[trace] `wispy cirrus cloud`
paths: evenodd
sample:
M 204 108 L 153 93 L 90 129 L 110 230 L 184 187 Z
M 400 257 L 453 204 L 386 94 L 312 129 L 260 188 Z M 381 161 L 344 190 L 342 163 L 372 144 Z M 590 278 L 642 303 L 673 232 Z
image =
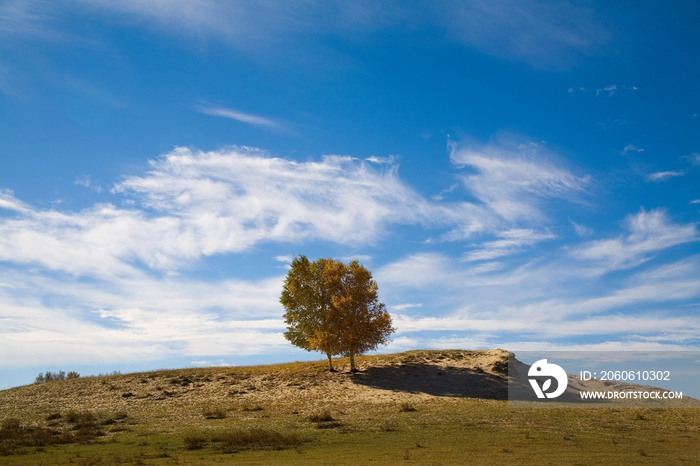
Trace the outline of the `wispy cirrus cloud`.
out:
M 627 234 L 616 238 L 590 241 L 572 249 L 572 255 L 577 258 L 592 261 L 597 261 L 608 270 L 614 270 L 633 267 L 649 260 L 652 254 L 670 247 L 699 240 L 698 232 L 695 224 L 682 225 L 671 222 L 665 210 L 660 209 L 649 211 L 642 211 L 637 214 L 628 216 L 625 222 Z
M 626 154 L 630 152 L 635 152 L 639 153 L 644 151 L 644 149 L 638 147 L 634 144 L 628 144 L 623 148 L 622 153 L 622 154 Z
M 543 231 L 538 232 L 530 229 L 511 229 L 496 233 L 498 239 L 482 243 L 479 248 L 464 254 L 461 258 L 466 261 L 478 261 L 489 260 L 521 252 L 525 247 L 533 245 L 541 241 L 552 239 L 555 236 L 549 232 Z
M 672 178 L 679 177 L 685 175 L 685 172 L 681 171 L 663 171 L 659 172 L 655 172 L 650 174 L 646 177 L 648 181 L 657 182 L 666 181 Z
M 167 357 L 257 354 L 272 351 L 287 345 L 281 334 L 284 325 L 278 300 L 283 278 L 279 276 L 250 280 L 227 279 L 203 281 L 177 277 L 158 278 L 145 275 L 126 277 L 114 276 L 102 281 L 99 277 L 84 281 L 43 273 L 30 269 L 4 268 L 0 269 L 0 320 L 3 324 L 0 328 L 0 352 L 7 365 L 34 365 L 76 363 L 95 364 L 110 361 L 114 364 L 161 359 Z M 11 353 L 22 357 L 9 358 Z M 51 340 L 51 345 L 39 344 Z M 97 345 L 101 351 L 93 350 Z
M 196 105 L 195 109 L 200 113 L 212 116 L 227 118 L 247 124 L 260 127 L 274 129 L 283 129 L 283 126 L 273 120 L 255 115 L 241 112 L 233 109 L 221 107 L 204 103 Z
M 524 338 L 540 338 L 545 339 L 603 335 L 607 336 L 656 333 L 661 331 L 678 335 L 684 334 L 689 337 L 700 329 L 700 319 L 695 318 L 662 316 L 653 314 L 637 316 L 596 316 L 573 321 L 542 316 L 539 320 L 530 319 L 474 318 L 458 315 L 439 317 L 414 317 L 397 314 L 394 320 L 399 334 L 409 334 L 417 332 L 452 331 L 472 332 L 476 333 L 517 334 Z
M 92 189 L 99 193 L 103 192 L 102 191 L 102 186 L 99 184 L 95 184 L 92 179 L 91 175 L 86 175 L 75 180 L 73 184 L 77 186 L 81 186 Z
M 609 30 L 590 8 L 563 0 L 553 2 L 505 0 L 495 3 L 484 0 L 387 4 L 368 1 L 353 2 L 306 0 L 291 3 L 276 0 L 265 2 L 220 2 L 215 0 L 173 1 L 147 0 L 75 0 L 58 8 L 49 1 L 4 1 L 4 28 L 26 35 L 39 34 L 47 38 L 50 34 L 59 34 L 61 21 L 70 13 L 108 15 L 112 21 L 125 21 L 179 35 L 184 31 L 195 38 L 214 37 L 225 41 L 236 48 L 250 52 L 263 49 L 272 50 L 280 41 L 331 34 L 346 37 L 372 33 L 392 28 L 433 29 L 437 26 L 445 30 L 449 40 L 498 57 L 525 62 L 540 67 L 567 65 L 574 61 L 575 55 L 589 53 L 612 39 Z
M 603 95 L 608 97 L 612 97 L 616 92 L 621 91 L 636 91 L 640 89 L 636 86 L 631 86 L 623 85 L 611 84 L 599 88 L 593 87 L 578 86 L 569 88 L 567 93 L 572 94 L 580 92 L 587 93 L 594 93 L 596 97 Z
M 619 280 L 612 281 L 600 275 L 589 274 L 584 269 L 601 264 L 598 258 L 566 257 L 566 248 L 537 258 L 527 258 L 522 266 L 496 267 L 473 267 L 473 262 L 462 262 L 441 254 L 411 255 L 380 268 L 376 275 L 384 285 L 384 292 L 395 299 L 419 299 L 427 290 L 438 289 L 445 300 L 431 300 L 431 306 L 441 312 L 426 312 L 422 309 L 396 309 L 395 322 L 399 333 L 421 345 L 440 345 L 439 340 L 448 336 L 444 335 L 435 340 L 421 332 L 447 332 L 468 339 L 475 338 L 491 346 L 531 339 L 552 344 L 570 345 L 572 338 L 585 337 L 589 345 L 601 338 L 614 342 L 635 345 L 642 339 L 656 335 L 659 348 L 700 345 L 697 335 L 700 323 L 695 312 L 697 299 L 700 295 L 700 258 L 696 256 L 685 259 L 643 267 Z M 673 240 L 662 234 L 658 239 L 639 248 L 659 254 L 685 240 Z M 629 220 L 649 224 L 649 217 Z M 681 230 L 695 225 L 675 225 Z M 645 255 L 640 250 L 629 256 Z M 636 261 L 637 266 L 647 261 Z
M 456 40 L 495 56 L 522 61 L 541 67 L 559 66 L 569 64 L 577 53 L 587 53 L 604 44 L 611 38 L 611 34 L 590 8 L 567 1 L 541 2 L 536 0 L 491 2 L 486 0 L 478 0 L 469 2 L 446 2 L 437 4 L 435 8 L 440 12 L 439 21 L 446 26 L 449 34 Z
M 578 236 L 588 236 L 592 234 L 593 230 L 589 227 L 580 224 L 570 219 L 568 219 L 574 230 Z
M 552 161 L 558 157 L 540 145 L 528 142 L 511 141 L 506 139 L 493 142 L 485 145 L 477 144 L 452 144 L 450 157 L 454 165 L 471 169 L 476 173 L 459 177 L 467 189 L 501 219 L 510 221 L 527 220 L 544 220 L 546 216 L 539 207 L 546 198 L 558 198 L 575 201 L 584 191 L 592 179 L 588 176 L 577 176 L 570 170 Z
M 691 165 L 695 166 L 699 166 L 700 164 L 700 154 L 696 153 L 691 154 L 682 158 L 686 159 Z

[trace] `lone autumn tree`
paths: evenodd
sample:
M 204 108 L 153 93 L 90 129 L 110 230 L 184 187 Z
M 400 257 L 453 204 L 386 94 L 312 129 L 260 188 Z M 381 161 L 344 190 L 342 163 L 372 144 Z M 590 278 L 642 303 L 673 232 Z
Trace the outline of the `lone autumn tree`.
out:
M 356 260 L 347 265 L 340 261 L 326 258 L 311 262 L 303 255 L 293 259 L 290 270 L 285 280 L 280 300 L 286 310 L 284 317 L 288 329 L 284 336 L 293 344 L 308 351 L 320 351 L 328 355 L 329 371 L 333 371 L 332 355 L 345 355 L 350 357 L 352 371 L 356 371 L 354 357 L 388 342 L 390 334 L 396 330 L 391 326 L 391 319 L 383 304 L 378 301 L 378 288 L 370 272 Z
M 390 334 L 396 330 L 392 327 L 391 318 L 384 304 L 378 301 L 378 286 L 371 273 L 355 259 L 347 265 L 343 264 L 341 275 L 331 281 L 338 283 L 338 288 L 332 299 L 333 304 L 336 309 L 338 322 L 341 354 L 350 358 L 351 372 L 357 371 L 354 356 L 376 349 L 379 345 L 388 343 Z

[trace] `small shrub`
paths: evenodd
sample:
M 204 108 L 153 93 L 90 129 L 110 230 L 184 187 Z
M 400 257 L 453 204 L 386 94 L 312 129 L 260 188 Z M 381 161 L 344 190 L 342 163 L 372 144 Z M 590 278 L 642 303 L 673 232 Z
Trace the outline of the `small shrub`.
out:
M 3 432 L 7 433 L 16 431 L 21 429 L 21 424 L 19 419 L 15 418 L 7 418 L 4 419 L 0 428 Z
M 96 437 L 103 436 L 104 432 L 99 429 L 97 425 L 97 419 L 95 415 L 89 411 L 85 411 L 79 412 L 72 410 L 66 414 L 65 418 L 68 422 L 73 424 L 72 429 L 74 432 L 73 437 L 75 441 L 86 443 Z
M 207 442 L 207 438 L 203 434 L 199 433 L 190 433 L 185 435 L 184 439 L 183 439 L 186 450 L 197 450 L 203 448 Z
M 74 443 L 77 441 L 86 442 L 95 437 L 104 434 L 92 426 L 83 426 L 77 429 L 77 432 L 73 433 L 65 431 L 61 432 L 46 428 L 31 426 L 22 426 L 19 420 L 14 418 L 10 418 L 4 420 L 0 426 L 0 453 L 8 455 L 17 453 L 23 447 L 35 447 L 39 449 L 49 445 Z M 80 421 L 81 417 L 78 413 L 76 420 Z
M 416 408 L 411 404 L 407 402 L 405 402 L 401 404 L 399 412 L 412 412 L 416 411 Z
M 66 376 L 65 372 L 63 371 L 54 372 L 54 373 L 47 371 L 44 375 L 44 377 L 46 382 L 55 381 L 65 380 Z
M 66 373 L 63 371 L 54 372 L 48 371 L 44 373 L 40 373 L 35 379 L 35 383 L 42 383 L 54 381 L 65 380 L 66 378 Z M 78 373 L 73 371 L 69 373 L 68 378 L 72 378 L 70 374 L 74 374 L 79 377 Z
M 74 371 L 70 371 L 69 373 L 68 371 L 67 378 L 70 379 L 79 378 L 80 376 L 80 374 L 78 372 Z
M 257 405 L 250 407 L 251 406 L 247 406 L 242 409 L 242 411 L 260 411 L 264 410 L 264 408 L 258 405 Z
M 323 423 L 319 423 L 315 426 L 319 429 L 331 429 L 341 427 L 343 426 L 343 424 L 339 422 L 321 422 Z
M 79 412 L 74 410 L 70 410 L 65 417 L 67 422 L 75 424 L 77 428 L 83 427 L 94 426 L 96 419 L 95 415 L 89 411 L 83 411 Z
M 63 416 L 59 413 L 53 413 L 44 418 L 48 421 L 52 421 L 53 420 L 59 419 Z
M 83 443 L 87 443 L 91 440 L 97 437 L 103 436 L 104 432 L 98 429 L 94 426 L 85 426 L 79 428 L 74 434 L 74 438 L 79 442 Z
M 223 419 L 227 417 L 227 411 L 221 408 L 205 408 L 202 413 L 205 418 L 208 419 Z
M 389 420 L 385 420 L 380 426 L 380 430 L 386 432 L 392 432 L 397 430 L 397 424 L 395 421 Z
M 29 443 L 33 446 L 45 446 L 54 443 L 54 438 L 52 431 L 48 429 L 41 428 L 37 428 L 31 432 L 27 439 Z
M 335 421 L 331 414 L 329 410 L 326 410 L 321 412 L 312 414 L 307 418 L 312 422 L 317 422 L 315 423 Z
M 75 423 L 79 418 L 80 417 L 80 413 L 74 410 L 71 410 L 66 413 L 65 420 L 70 423 Z

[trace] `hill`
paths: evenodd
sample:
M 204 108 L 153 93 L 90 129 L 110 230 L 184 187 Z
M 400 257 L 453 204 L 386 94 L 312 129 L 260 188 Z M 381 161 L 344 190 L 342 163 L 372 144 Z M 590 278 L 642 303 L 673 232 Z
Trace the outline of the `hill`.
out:
M 349 361 L 337 359 L 338 373 L 327 373 L 325 361 L 242 367 L 218 367 L 174 370 L 63 380 L 0 391 L 0 452 L 13 464 L 132 464 L 210 464 L 215 463 L 320 464 L 463 464 L 467 456 L 470 464 L 542 464 L 545 457 L 555 464 L 562 462 L 589 464 L 644 462 L 648 464 L 692 464 L 699 452 L 700 414 L 694 409 L 510 409 L 506 407 L 508 351 L 500 350 L 469 351 L 450 350 L 442 351 L 418 351 L 357 358 L 359 373 L 348 373 Z

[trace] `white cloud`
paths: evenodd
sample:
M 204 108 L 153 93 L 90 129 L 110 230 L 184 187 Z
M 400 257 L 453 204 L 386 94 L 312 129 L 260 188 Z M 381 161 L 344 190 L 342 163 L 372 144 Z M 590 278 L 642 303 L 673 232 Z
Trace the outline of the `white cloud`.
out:
M 141 276 L 143 268 L 171 273 L 210 255 L 245 251 L 262 242 L 297 243 L 308 240 L 324 240 L 346 245 L 369 245 L 384 236 L 390 224 L 419 224 L 427 228 L 451 229 L 442 240 L 460 240 L 478 232 L 502 232 L 497 242 L 484 246 L 503 251 L 510 236 L 529 228 L 513 227 L 516 222 L 542 221 L 544 216 L 538 206 L 541 199 L 548 197 L 571 197 L 572 192 L 581 191 L 586 181 L 541 159 L 540 150 L 528 146 L 520 152 L 502 152 L 500 146 L 489 145 L 479 151 L 453 148 L 452 161 L 480 171 L 464 178 L 465 184 L 482 204 L 464 202 L 434 203 L 425 199 L 400 180 L 397 165 L 389 164 L 377 172 L 369 164 L 347 156 L 326 156 L 319 162 L 298 162 L 269 156 L 254 148 L 234 147 L 208 153 L 182 147 L 151 162 L 149 172 L 127 177 L 113 187 L 111 194 L 126 196 L 121 208 L 111 204 L 98 204 L 78 212 L 33 209 L 18 200 L 8 191 L 0 192 L 0 207 L 15 211 L 14 216 L 0 218 L 0 260 L 23 264 L 36 264 L 75 275 L 116 276 Z M 82 178 L 77 184 L 92 186 L 90 178 Z
M 670 317 L 666 315 L 641 315 L 629 316 L 617 315 L 601 317 L 598 316 L 576 320 L 565 320 L 543 316 L 537 320 L 520 318 L 500 319 L 471 318 L 459 315 L 452 315 L 440 317 L 412 317 L 396 314 L 393 321 L 399 335 L 416 332 L 437 331 L 488 333 L 500 334 L 509 333 L 517 333 L 525 339 L 529 335 L 535 335 L 540 337 L 561 338 L 576 336 L 652 333 L 663 332 L 678 334 L 685 334 L 700 330 L 700 319 L 683 317 Z
M 354 260 L 356 260 L 362 264 L 364 264 L 368 263 L 372 261 L 372 257 L 371 255 L 361 254 L 358 254 L 354 255 L 349 255 L 341 257 L 340 259 L 347 262 Z
M 380 173 L 350 157 L 328 156 L 320 162 L 297 162 L 268 156 L 253 149 L 237 148 L 205 153 L 180 147 L 162 158 L 151 162 L 151 170 L 144 175 L 127 177 L 111 191 L 135 199 L 138 204 L 126 210 L 109 204 L 99 204 L 79 212 L 61 212 L 28 208 L 7 191 L 0 193 L 0 206 L 17 211 L 16 217 L 0 218 L 0 260 L 25 264 L 32 263 L 74 274 L 119 275 L 138 275 L 139 263 L 155 270 L 173 270 L 206 256 L 221 253 L 243 251 L 262 241 L 296 242 L 308 239 L 321 239 L 346 244 L 362 244 L 375 241 L 390 223 L 415 223 L 436 224 L 459 221 L 461 209 L 435 208 L 399 180 L 396 166 L 391 166 Z
M 555 238 L 550 232 L 539 232 L 529 229 L 512 229 L 496 233 L 499 239 L 482 243 L 480 248 L 476 249 L 464 254 L 462 257 L 464 261 L 479 261 L 488 260 L 517 253 L 522 251 L 524 247 L 533 245 L 541 241 Z
M 63 35 L 50 26 L 53 15 L 42 9 L 46 5 L 41 2 L 35 1 L 9 0 L 0 3 L 0 34 L 18 36 L 28 36 L 40 38 L 46 40 L 59 40 L 63 38 Z
M 538 206 L 544 198 L 557 198 L 575 200 L 577 195 L 583 192 L 591 178 L 577 176 L 567 169 L 552 162 L 557 156 L 539 145 L 531 143 L 517 143 L 506 141 L 498 141 L 487 145 L 451 145 L 451 160 L 456 166 L 472 168 L 476 173 L 460 177 L 464 184 L 477 198 L 502 220 L 513 221 L 527 220 L 542 222 L 546 217 Z
M 256 126 L 280 129 L 283 127 L 273 120 L 227 108 L 205 104 L 196 106 L 197 111 L 207 115 L 221 117 L 235 120 L 244 123 Z
M 628 216 L 625 223 L 629 234 L 612 239 L 590 241 L 581 246 L 572 249 L 573 256 L 580 259 L 599 262 L 604 265 L 607 270 L 612 270 L 633 267 L 648 260 L 653 253 L 677 245 L 699 240 L 696 224 L 682 225 L 672 223 L 663 209 L 657 209 L 648 212 L 643 210 L 637 214 Z
M 591 9 L 565 1 L 543 2 L 532 0 L 508 0 L 497 2 L 485 0 L 467 2 L 440 2 L 435 5 L 441 14 L 439 21 L 446 25 L 448 33 L 458 41 L 495 56 L 523 61 L 541 67 L 561 66 L 571 62 L 576 52 L 587 52 L 607 42 L 611 36 L 605 27 L 597 21 Z
M 571 94 L 575 92 L 589 92 L 594 93 L 596 97 L 602 95 L 600 94 L 605 94 L 609 97 L 613 96 L 616 92 L 621 90 L 628 91 L 635 91 L 640 89 L 636 86 L 632 86 L 611 84 L 600 88 L 587 88 L 583 86 L 574 87 L 570 87 L 567 92 Z M 644 150 L 643 149 L 638 151 L 640 152 Z
M 441 190 L 438 194 L 434 195 L 430 197 L 435 201 L 439 201 L 444 199 L 444 194 L 452 193 L 459 185 L 457 183 L 453 184 L 448 188 Z
M 526 267 L 519 271 L 509 269 L 487 276 L 469 275 L 469 269 L 456 269 L 457 263 L 445 259 L 439 279 L 452 279 L 447 293 L 454 298 L 453 304 L 441 307 L 444 311 L 423 315 L 408 315 L 401 309 L 391 309 L 398 334 L 415 339 L 420 346 L 430 346 L 446 338 L 469 341 L 482 340 L 483 347 L 504 346 L 511 350 L 532 336 L 553 344 L 570 345 L 570 337 L 606 336 L 609 341 L 620 343 L 631 339 L 658 337 L 662 347 L 697 345 L 700 321 L 692 306 L 684 310 L 684 302 L 695 300 L 700 294 L 700 257 L 695 257 L 651 268 L 627 277 L 621 284 L 602 281 L 580 272 L 581 264 L 570 260 L 548 260 L 541 264 Z M 397 296 L 405 295 L 416 284 L 388 283 L 390 288 L 399 286 Z M 430 333 L 426 335 L 421 332 L 443 332 L 436 340 Z M 441 303 L 433 298 L 431 308 Z
M 647 178 L 648 181 L 658 182 L 661 181 L 665 181 L 672 178 L 682 176 L 686 174 L 681 171 L 663 171 L 661 172 L 656 172 L 648 175 Z
M 629 145 L 625 146 L 622 152 L 623 154 L 627 154 L 629 152 L 638 152 L 636 153 L 642 152 L 645 150 L 641 148 L 639 148 L 633 144 L 627 144 Z
M 283 277 L 266 278 L 255 281 L 227 280 L 202 282 L 185 279 L 118 278 L 107 281 L 85 281 L 54 278 L 33 273 L 29 270 L 14 271 L 0 268 L 0 303 L 0 340 L 0 354 L 6 365 L 30 365 L 74 363 L 88 364 L 156 360 L 171 357 L 200 357 L 264 353 L 289 347 L 281 334 L 285 328 L 278 300 Z
M 412 254 L 400 260 L 391 263 L 379 269 L 376 274 L 378 283 L 390 283 L 399 285 L 403 288 L 408 287 L 415 288 L 438 287 L 444 287 L 454 280 L 459 280 L 457 276 L 450 274 L 451 265 L 450 261 L 447 257 L 440 254 L 432 253 L 419 253 Z M 448 277 L 452 277 L 448 281 L 444 280 Z
M 422 307 L 422 303 L 401 303 L 403 304 L 391 305 L 390 310 L 394 312 L 398 312 L 403 311 L 407 309 L 418 308 Z
M 12 190 L 0 189 L 0 209 L 5 209 L 14 211 L 22 213 L 27 213 L 32 210 L 25 204 L 15 198 Z
M 382 157 L 372 156 L 365 159 L 366 160 L 373 163 L 380 164 L 391 164 L 395 163 L 396 159 L 396 157 L 392 155 L 386 157 Z
M 609 85 L 602 88 L 596 89 L 596 96 L 597 96 L 604 92 L 608 93 L 608 96 L 612 96 L 618 88 L 617 85 Z
M 689 205 L 690 204 L 700 204 L 700 199 L 697 199 L 690 201 Z
M 499 342 L 523 341 L 530 335 L 549 341 L 585 336 L 606 335 L 609 340 L 624 341 L 632 336 L 664 335 L 664 345 L 681 342 L 685 345 L 696 343 L 700 321 L 694 314 L 692 303 L 700 294 L 700 256 L 669 263 L 651 260 L 670 248 L 700 240 L 695 224 L 675 224 L 662 209 L 630 215 L 625 222 L 625 234 L 617 238 L 583 242 L 579 246 L 552 250 L 523 258 L 521 265 L 486 262 L 483 268 L 440 254 L 411 254 L 379 269 L 376 275 L 385 295 L 395 302 L 430 302 L 429 308 L 423 316 L 392 308 L 399 334 L 409 336 L 423 346 L 438 344 L 445 336 L 437 339 L 419 332 L 441 332 L 471 341 L 478 339 L 491 346 Z M 643 265 L 634 272 L 611 277 L 607 272 Z
M 4 28 L 14 34 L 32 35 L 49 39 L 59 34 L 60 20 L 72 14 L 91 13 L 107 17 L 112 21 L 123 21 L 197 39 L 216 37 L 241 50 L 253 55 L 262 50 L 272 51 L 281 41 L 291 43 L 320 34 L 334 34 L 343 37 L 352 37 L 390 28 L 426 29 L 442 28 L 451 40 L 495 56 L 521 61 L 541 67 L 568 65 L 576 54 L 590 51 L 606 43 L 612 37 L 606 27 L 597 20 L 592 10 L 566 1 L 544 2 L 533 0 L 504 0 L 496 4 L 486 0 L 459 2 L 388 4 L 369 1 L 354 2 L 305 0 L 290 3 L 277 0 L 262 2 L 222 2 L 214 0 L 78 0 L 59 7 L 48 1 L 9 0 L 3 3 Z
M 577 235 L 580 236 L 588 236 L 592 234 L 593 234 L 593 230 L 590 228 L 573 221 L 573 220 L 569 219 L 569 221 Z
M 77 186 L 81 186 L 94 189 L 96 192 L 101 193 L 102 191 L 102 186 L 100 185 L 96 185 L 93 183 L 90 175 L 86 175 L 88 176 L 81 177 L 75 180 L 73 184 Z

